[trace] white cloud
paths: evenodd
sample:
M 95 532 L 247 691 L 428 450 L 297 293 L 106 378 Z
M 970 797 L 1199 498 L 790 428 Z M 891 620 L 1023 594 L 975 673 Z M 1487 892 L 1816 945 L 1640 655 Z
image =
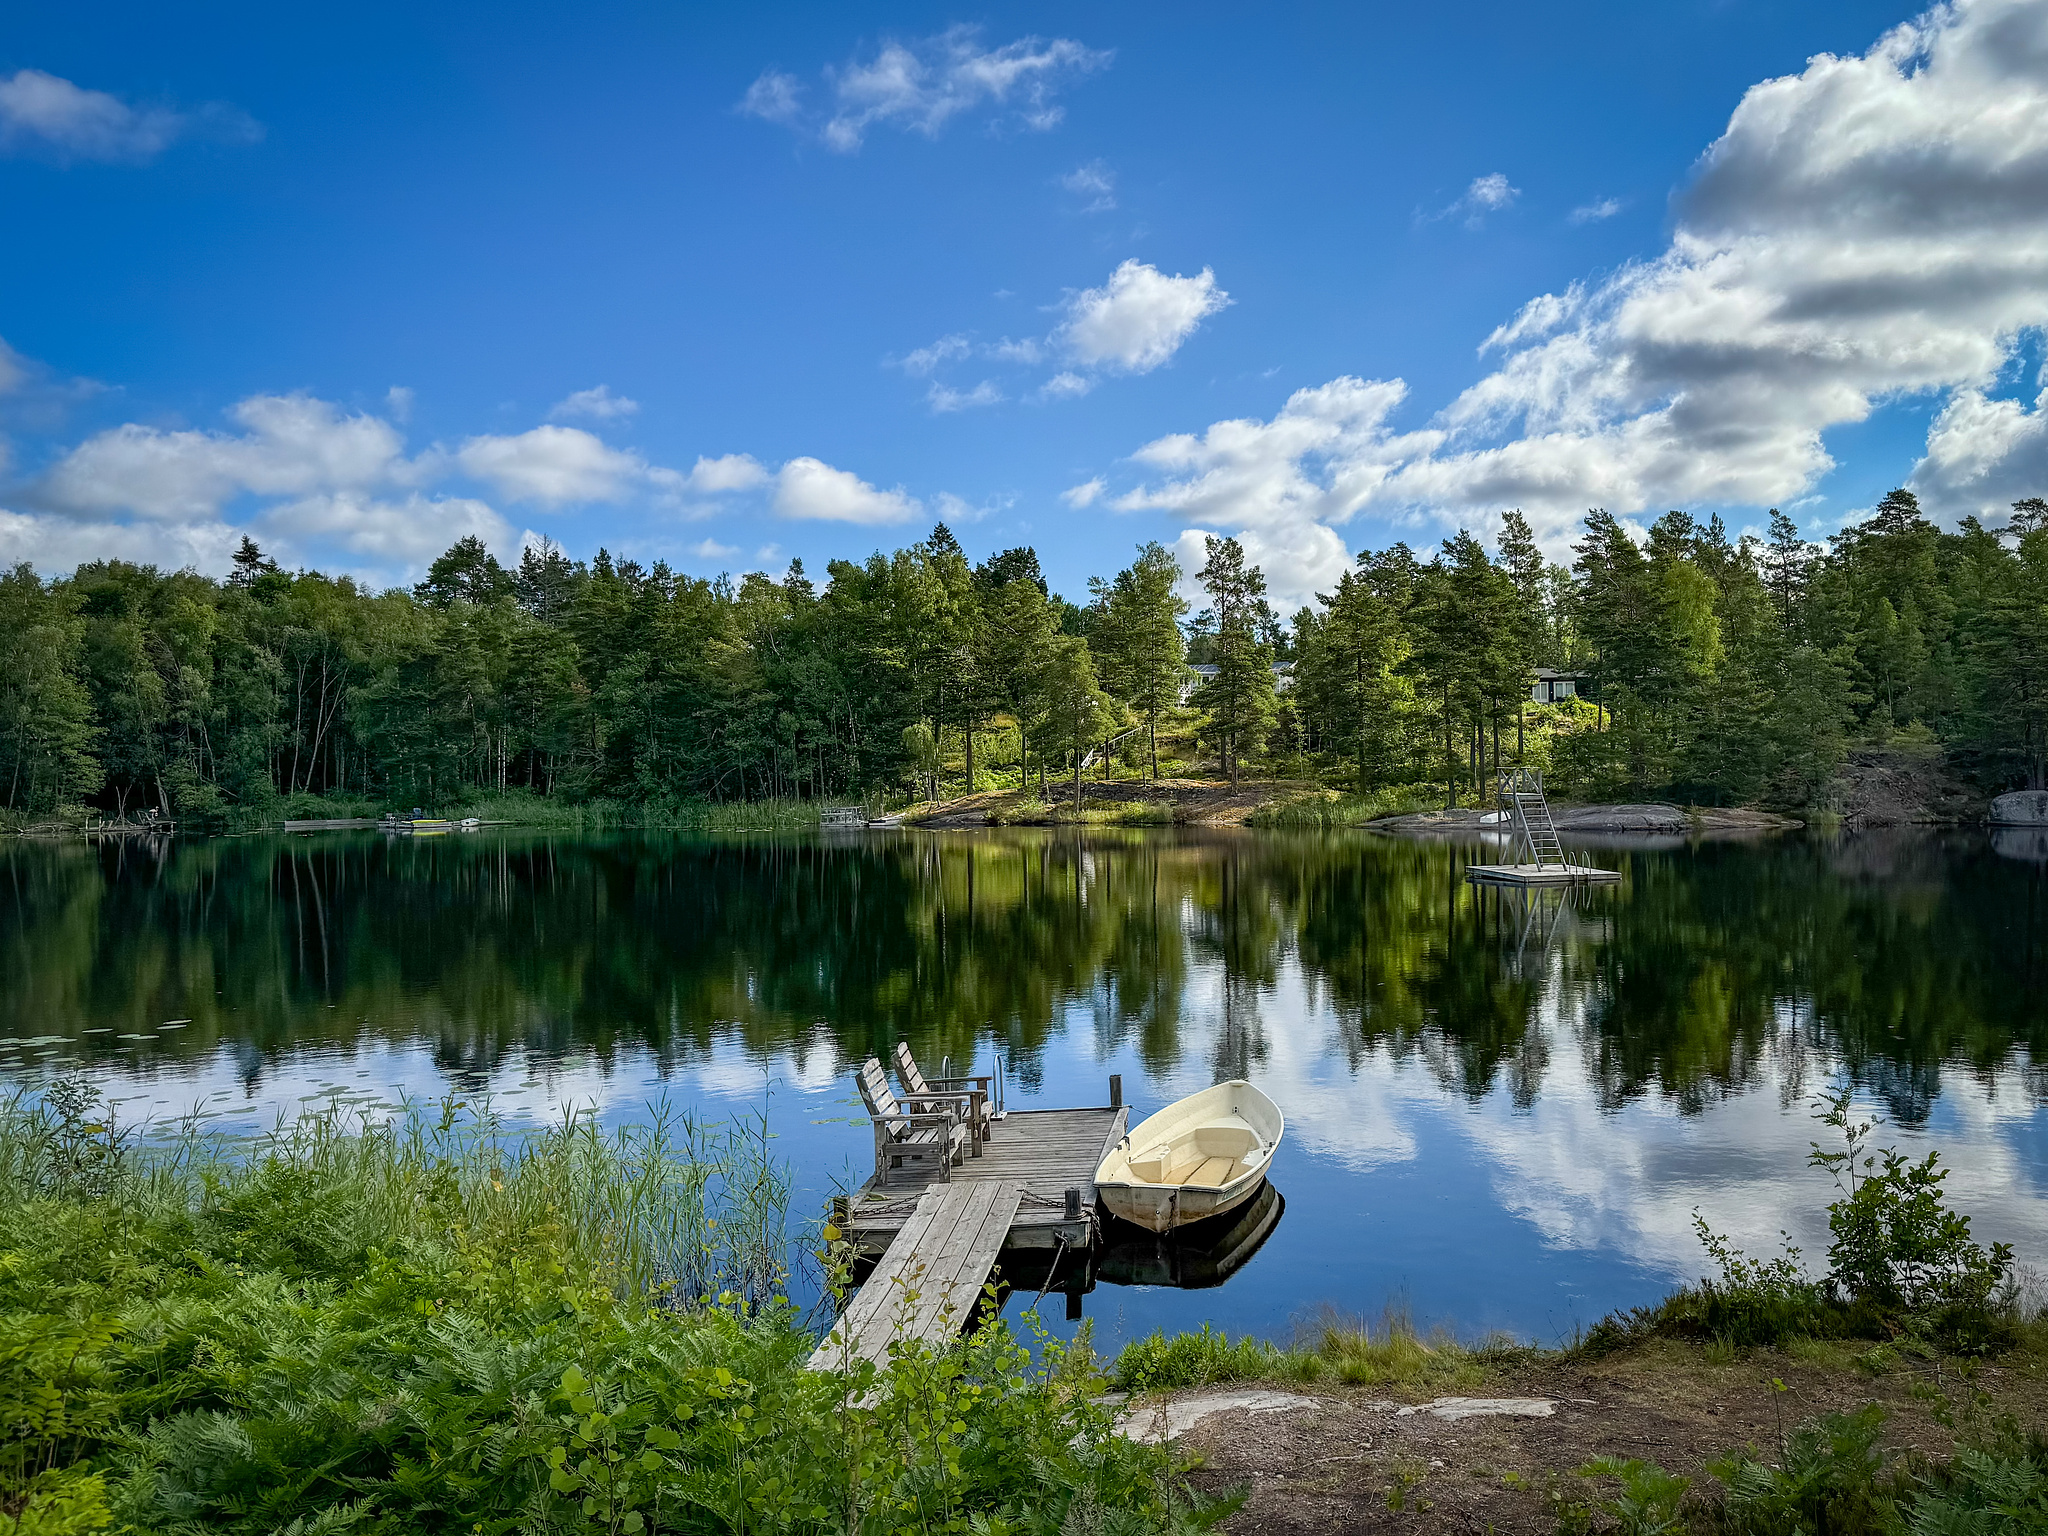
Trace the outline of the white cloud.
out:
M 927 394 L 928 405 L 936 413 L 947 413 L 1000 403 L 1005 397 L 994 381 L 984 379 L 967 391 L 955 390 L 936 382 L 931 385 Z
M 1115 195 L 1115 172 L 1103 161 L 1098 159 L 1079 167 L 1059 179 L 1063 188 L 1084 202 L 1080 212 L 1089 213 L 1113 210 L 1116 206 Z
M 601 384 L 595 387 L 574 392 L 551 408 L 548 414 L 550 421 L 579 416 L 602 420 L 607 420 L 635 414 L 641 409 L 639 403 L 631 398 L 612 395 L 606 385 Z
M 1044 344 L 1036 338 L 1026 338 L 1016 341 L 1006 337 L 986 348 L 987 355 L 997 360 L 1033 366 L 1044 359 Z
M 365 414 L 346 415 L 332 404 L 305 395 L 252 397 L 237 404 L 228 414 L 246 429 L 241 435 L 197 430 L 167 431 L 129 423 L 91 437 L 60 461 L 37 487 L 41 498 L 64 512 L 104 515 L 126 512 L 147 518 L 187 520 L 212 516 L 241 494 L 294 495 L 329 488 L 358 488 L 414 478 L 416 467 L 403 457 L 403 439 L 387 420 Z
M 1568 217 L 1570 223 L 1579 224 L 1602 221 L 1622 211 L 1623 202 L 1615 198 L 1604 198 L 1578 207 L 1572 210 Z
M 673 471 L 651 466 L 636 453 L 614 448 L 581 428 L 546 425 L 515 435 L 483 435 L 466 440 L 454 458 L 465 473 L 489 484 L 510 500 L 557 506 L 572 503 L 620 501 L 644 487 L 673 493 L 683 488 L 684 478 Z
M 0 152 L 36 150 L 66 160 L 142 163 L 153 159 L 181 137 L 206 137 L 229 142 L 252 142 L 263 135 L 260 126 L 238 110 L 215 103 L 189 112 L 160 107 L 138 109 L 107 92 L 79 87 L 71 81 L 34 69 L 23 69 L 0 81 Z
M 1445 218 L 1463 215 L 1465 228 L 1480 229 L 1487 214 L 1506 208 L 1520 196 L 1519 190 L 1511 185 L 1504 173 L 1494 172 L 1475 178 L 1462 196 L 1442 210 L 1436 217 Z
M 1596 283 L 1537 298 L 1489 339 L 1499 365 L 1445 408 L 1427 429 L 1396 436 L 1366 400 L 1399 400 L 1403 385 L 1345 379 L 1296 395 L 1272 422 L 1220 422 L 1201 437 L 1164 438 L 1138 455 L 1158 476 L 1124 503 L 1186 509 L 1201 525 L 1307 536 L 1311 523 L 1333 528 L 1364 509 L 1447 528 L 1520 506 L 1555 552 L 1590 505 L 1624 516 L 1689 504 L 1781 505 L 1806 494 L 1832 465 L 1822 434 L 1901 394 L 1935 391 L 1946 397 L 1912 483 L 1936 511 L 1995 510 L 2048 472 L 2042 409 L 1990 397 L 2022 338 L 2048 325 L 2048 7 L 2037 0 L 1958 0 L 1890 33 L 1862 57 L 1817 56 L 1801 74 L 1765 82 L 1747 92 L 1681 202 L 1670 248 Z M 1305 587 L 1310 571 L 1269 572 L 1277 586 Z
M 935 138 L 952 118 L 984 106 L 1015 109 L 1013 123 L 1039 132 L 1057 125 L 1063 112 L 1053 96 L 1072 79 L 1108 65 L 1111 55 L 1068 39 L 1024 38 L 991 50 L 980 46 L 977 28 L 962 25 L 925 40 L 884 43 L 869 61 L 856 59 L 824 73 L 834 106 L 822 124 L 804 118 L 799 83 L 789 74 L 768 70 L 752 84 L 738 108 L 744 113 L 807 130 L 812 126 L 826 146 L 846 154 L 859 149 L 869 128 L 884 123 Z
M 767 470 L 751 456 L 746 454 L 728 454 L 717 458 L 699 457 L 687 478 L 687 490 L 694 494 L 714 495 L 756 488 L 766 483 L 770 477 Z
M 689 547 L 688 552 L 693 558 L 703 561 L 723 561 L 740 552 L 738 547 L 718 543 L 715 539 L 708 537 Z
M 353 490 L 305 497 L 268 508 L 256 519 L 256 526 L 283 543 L 288 552 L 331 544 L 370 561 L 378 569 L 404 571 L 421 567 L 461 538 L 475 536 L 497 549 L 508 550 L 516 545 L 509 525 L 484 501 L 463 497 L 434 497 L 415 492 L 397 501 L 379 499 Z
M 402 424 L 409 420 L 415 401 L 415 391 L 409 387 L 403 386 L 391 386 L 386 392 L 386 408 L 392 421 Z
M 1075 398 L 1086 394 L 1093 388 L 1093 380 L 1069 370 L 1055 374 L 1040 387 L 1039 394 L 1044 399 L 1062 399 Z
M 216 574 L 225 573 L 242 531 L 214 518 L 183 524 L 113 522 L 105 519 L 81 519 L 53 513 L 20 513 L 0 509 L 0 569 L 26 560 L 45 573 L 67 571 L 92 560 L 119 559 L 175 570 L 187 567 Z
M 957 494 L 942 491 L 934 499 L 933 511 L 938 520 L 954 526 L 959 526 L 977 523 L 1006 509 L 1013 499 L 1006 496 L 993 497 L 982 503 L 972 503 Z
M 1100 497 L 1106 488 L 1106 482 L 1100 477 L 1096 477 L 1060 493 L 1060 499 L 1071 508 L 1081 510 L 1093 505 Z
M 795 519 L 837 521 L 865 525 L 899 523 L 914 517 L 922 509 L 919 502 L 900 489 L 882 491 L 847 471 L 839 470 L 813 457 L 798 457 L 785 463 L 776 476 L 773 507 L 780 516 Z
M 1166 362 L 1207 316 L 1228 305 L 1229 296 L 1218 287 L 1212 270 L 1205 267 L 1196 277 L 1166 276 L 1153 266 L 1130 259 L 1121 264 L 1103 287 L 1084 290 L 1068 299 L 1065 319 L 1053 338 L 1069 358 L 1084 365 L 1135 373 L 1148 372 Z
M 801 85 L 793 75 L 769 69 L 755 80 L 746 93 L 738 107 L 742 113 L 778 123 L 792 123 L 801 113 Z
M 965 334 L 957 333 L 944 336 L 927 346 L 908 352 L 898 363 L 905 372 L 917 377 L 927 377 L 941 364 L 969 355 L 972 349 L 969 339 Z

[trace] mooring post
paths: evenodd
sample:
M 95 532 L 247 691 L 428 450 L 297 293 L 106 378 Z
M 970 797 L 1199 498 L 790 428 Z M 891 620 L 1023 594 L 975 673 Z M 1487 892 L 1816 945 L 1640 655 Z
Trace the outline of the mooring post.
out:
M 1122 1107 L 1122 1080 L 1120 1074 L 1111 1074 L 1109 1078 L 1109 1107 L 1113 1110 Z
M 1070 1186 L 1064 1192 L 1064 1219 L 1072 1223 L 1081 1219 L 1080 1189 Z
M 842 1194 L 833 1196 L 830 1203 L 830 1223 L 843 1233 L 850 1217 L 850 1201 L 848 1196 Z

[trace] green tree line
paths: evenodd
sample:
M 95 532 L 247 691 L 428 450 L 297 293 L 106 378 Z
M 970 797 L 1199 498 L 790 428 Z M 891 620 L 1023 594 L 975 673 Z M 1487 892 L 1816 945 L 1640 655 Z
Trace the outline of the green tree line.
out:
M 0 577 L 0 807 L 21 816 L 81 803 L 207 821 L 313 794 L 432 806 L 495 789 L 644 806 L 982 787 L 1072 776 L 1115 751 L 1129 771 L 1159 773 L 1161 729 L 1209 754 L 1222 775 L 1281 766 L 1361 787 L 1435 781 L 1454 798 L 1529 753 L 1535 724 L 1552 774 L 1583 792 L 1660 792 L 1700 802 L 1808 803 L 1855 737 L 1912 733 L 1941 742 L 1986 785 L 2042 783 L 2048 740 L 2048 507 L 2020 502 L 2007 529 L 1938 530 L 1903 490 L 1820 549 L 1777 512 L 1766 542 L 1673 511 L 1639 542 L 1608 513 L 1590 512 L 1571 569 L 1547 562 L 1519 513 L 1506 514 L 1494 554 L 1464 530 L 1425 558 L 1403 544 L 1361 554 L 1333 587 L 1283 625 L 1238 541 L 1211 537 L 1197 579 L 1208 605 L 1190 618 L 1181 565 L 1156 543 L 1074 605 L 1050 591 L 1032 548 L 1010 549 L 974 565 L 944 525 L 910 548 L 830 565 L 820 585 L 795 561 L 783 576 L 700 579 L 600 553 L 587 564 L 543 545 L 508 570 L 474 538 L 455 544 L 413 589 L 372 592 L 350 578 L 281 570 L 246 538 L 226 580 L 106 560 L 46 582 L 25 564 Z M 1586 704 L 1531 713 L 1530 688 L 1539 666 L 1575 676 Z

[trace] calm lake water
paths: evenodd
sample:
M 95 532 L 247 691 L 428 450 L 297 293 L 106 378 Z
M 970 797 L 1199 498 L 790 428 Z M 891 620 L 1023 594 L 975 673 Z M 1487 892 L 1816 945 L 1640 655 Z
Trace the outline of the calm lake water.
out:
M 1885 833 L 1740 844 L 1593 846 L 1583 856 L 1624 871 L 1620 886 L 1527 901 L 1468 885 L 1462 868 L 1488 850 L 1377 837 L 1003 831 L 764 840 L 494 833 L 415 841 L 372 833 L 97 845 L 8 840 L 0 854 L 0 1070 L 25 1079 L 88 1071 L 132 1118 L 193 1110 L 258 1127 L 315 1102 L 490 1094 L 508 1114 L 547 1116 L 572 1103 L 631 1118 L 655 1095 L 723 1117 L 767 1104 L 809 1212 L 867 1171 L 871 1143 L 847 1071 L 903 1037 L 927 1064 L 1005 1061 L 1012 1108 L 1105 1102 L 1111 1072 L 1139 1115 L 1223 1077 L 1250 1077 L 1285 1109 L 1290 1128 L 1273 1172 L 1285 1215 L 1220 1286 L 1100 1283 L 1084 1300 L 1100 1344 L 1201 1321 L 1278 1336 L 1322 1307 L 1375 1317 L 1390 1304 L 1468 1334 L 1498 1328 L 1546 1341 L 1701 1272 L 1692 1212 L 1761 1253 L 1785 1230 L 1813 1256 L 1825 1250 L 1826 1177 L 1804 1166 L 1812 1092 L 1845 1073 L 1901 1146 L 1941 1148 L 1980 1237 L 2012 1241 L 2024 1262 L 2048 1268 L 2048 866 L 1976 834 Z M 1140 1252 L 1115 1267 L 1126 1279 L 1160 1278 L 1159 1256 Z M 1214 1254 L 1179 1255 L 1183 1275 L 1214 1280 Z

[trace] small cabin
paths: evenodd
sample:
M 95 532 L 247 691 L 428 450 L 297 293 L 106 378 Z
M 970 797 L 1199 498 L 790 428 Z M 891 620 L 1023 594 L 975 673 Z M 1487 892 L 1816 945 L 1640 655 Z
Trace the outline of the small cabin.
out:
M 1210 663 L 1190 664 L 1185 670 L 1178 701 L 1185 706 L 1198 688 L 1218 675 L 1221 669 L 1218 665 Z M 1292 661 L 1272 664 L 1271 670 L 1276 694 L 1282 694 L 1291 690 L 1294 682 Z
M 1538 667 L 1534 669 L 1535 678 L 1530 694 L 1530 702 L 1549 704 L 1567 701 L 1579 696 L 1587 679 L 1584 674 L 1562 671 L 1545 667 Z

